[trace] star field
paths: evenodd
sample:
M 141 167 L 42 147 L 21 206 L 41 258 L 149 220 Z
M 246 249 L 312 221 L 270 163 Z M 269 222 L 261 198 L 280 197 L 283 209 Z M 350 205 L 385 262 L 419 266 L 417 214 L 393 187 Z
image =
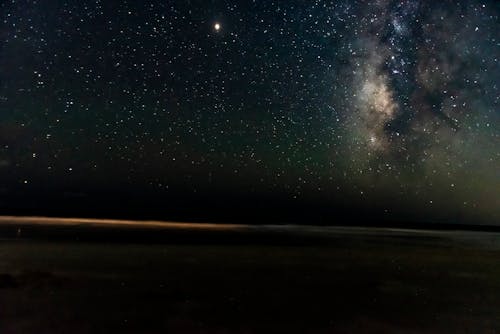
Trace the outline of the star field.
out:
M 10 1 L 0 3 L 0 193 L 2 197 L 39 191 L 66 191 L 91 196 L 109 188 L 125 193 L 146 192 L 157 196 L 183 194 L 277 196 L 293 202 L 305 199 L 337 207 L 346 202 L 363 210 L 374 210 L 388 216 L 397 212 L 410 216 L 419 211 L 427 221 L 467 220 L 499 224 L 499 115 L 500 4 L 495 1 L 256 1 L 33 1 Z

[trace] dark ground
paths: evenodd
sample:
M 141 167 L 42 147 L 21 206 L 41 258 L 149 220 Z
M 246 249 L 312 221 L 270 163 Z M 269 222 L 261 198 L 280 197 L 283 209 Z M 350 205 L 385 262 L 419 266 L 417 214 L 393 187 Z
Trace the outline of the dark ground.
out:
M 0 333 L 319 333 L 498 333 L 500 329 L 500 234 L 472 231 L 423 231 L 358 228 L 277 226 L 210 228 L 127 227 L 121 226 L 24 224 L 0 224 Z

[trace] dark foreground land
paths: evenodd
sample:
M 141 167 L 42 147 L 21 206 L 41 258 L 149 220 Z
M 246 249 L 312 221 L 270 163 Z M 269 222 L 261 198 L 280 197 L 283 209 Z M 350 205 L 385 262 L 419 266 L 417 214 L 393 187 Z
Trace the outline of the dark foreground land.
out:
M 297 333 L 500 333 L 500 233 L 466 231 L 423 231 L 384 229 L 277 226 L 231 226 L 159 224 L 142 225 L 71 220 L 72 221 L 2 218 L 0 224 L 0 333 Z

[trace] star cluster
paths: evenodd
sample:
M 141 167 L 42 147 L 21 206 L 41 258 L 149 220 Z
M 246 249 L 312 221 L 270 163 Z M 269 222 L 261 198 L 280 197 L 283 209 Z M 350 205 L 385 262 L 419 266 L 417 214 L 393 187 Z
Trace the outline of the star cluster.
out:
M 127 1 L 6 1 L 0 3 L 0 194 L 5 197 L 38 189 L 71 191 L 91 195 L 110 188 L 132 193 L 139 190 L 159 194 L 191 193 L 222 194 L 229 196 L 275 194 L 293 201 L 305 198 L 337 207 L 346 201 L 362 208 L 376 209 L 388 215 L 399 210 L 410 216 L 418 210 L 429 220 L 466 219 L 491 223 L 499 222 L 499 106 L 500 4 L 495 1 L 424 1 L 418 0 L 334 1 Z

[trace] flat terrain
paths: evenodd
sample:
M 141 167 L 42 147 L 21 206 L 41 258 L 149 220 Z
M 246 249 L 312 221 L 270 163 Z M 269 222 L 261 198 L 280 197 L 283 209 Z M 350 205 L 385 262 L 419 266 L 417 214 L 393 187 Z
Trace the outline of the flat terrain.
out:
M 151 222 L 137 222 L 0 217 L 0 333 L 302 333 L 500 333 L 500 234 L 490 232 L 454 231 L 427 231 L 330 227 L 203 225 Z

